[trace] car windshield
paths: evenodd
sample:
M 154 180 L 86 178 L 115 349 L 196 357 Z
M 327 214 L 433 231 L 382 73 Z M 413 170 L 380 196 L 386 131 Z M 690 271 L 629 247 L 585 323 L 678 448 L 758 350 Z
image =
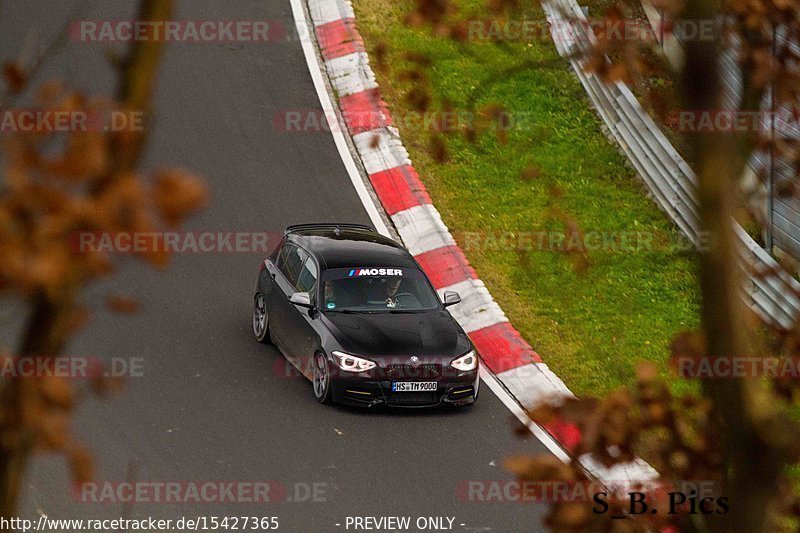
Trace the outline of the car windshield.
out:
M 328 312 L 411 312 L 437 309 L 439 305 L 438 297 L 421 271 L 417 269 L 386 267 L 367 268 L 362 266 L 344 269 L 330 269 L 323 274 L 321 288 L 322 309 Z

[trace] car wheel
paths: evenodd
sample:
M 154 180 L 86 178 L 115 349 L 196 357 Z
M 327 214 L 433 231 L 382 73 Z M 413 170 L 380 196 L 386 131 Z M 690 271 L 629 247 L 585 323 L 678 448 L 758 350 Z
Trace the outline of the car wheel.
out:
M 270 341 L 268 318 L 265 297 L 260 293 L 255 294 L 253 306 L 253 315 L 252 322 L 254 335 L 257 341 L 263 344 L 268 344 Z
M 330 374 L 327 360 L 323 354 L 319 353 L 315 355 L 313 369 L 313 386 L 314 394 L 318 402 L 323 404 L 327 404 L 331 402 L 331 397 Z

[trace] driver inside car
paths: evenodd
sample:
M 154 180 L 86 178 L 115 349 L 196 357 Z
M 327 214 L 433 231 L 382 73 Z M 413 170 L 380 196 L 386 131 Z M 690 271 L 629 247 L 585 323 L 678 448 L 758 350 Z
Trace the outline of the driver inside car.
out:
M 385 301 L 388 308 L 395 308 L 399 305 L 395 298 L 398 293 L 402 280 L 400 277 L 395 279 L 389 279 L 386 284 L 387 297 Z

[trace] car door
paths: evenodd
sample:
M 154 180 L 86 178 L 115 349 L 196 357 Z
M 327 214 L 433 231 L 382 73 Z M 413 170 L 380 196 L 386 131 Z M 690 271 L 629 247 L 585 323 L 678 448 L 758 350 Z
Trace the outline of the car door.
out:
M 287 334 L 287 346 L 291 352 L 293 358 L 296 358 L 301 369 L 307 370 L 312 368 L 313 356 L 319 344 L 319 337 L 314 327 L 319 315 L 318 311 L 299 306 L 293 306 L 299 312 L 288 315 L 290 317 L 286 324 Z M 314 258 L 305 253 L 305 259 L 295 281 L 294 288 L 297 292 L 308 292 L 311 297 L 311 303 L 316 306 L 317 281 L 319 276 L 319 270 Z
M 268 316 L 272 326 L 271 331 L 276 342 L 283 350 L 286 356 L 291 359 L 291 329 L 290 325 L 294 323 L 294 316 L 299 314 L 297 308 L 289 301 L 289 297 L 294 293 L 296 280 L 307 254 L 293 243 L 285 243 L 278 256 L 276 267 L 272 281 L 273 285 L 267 303 Z

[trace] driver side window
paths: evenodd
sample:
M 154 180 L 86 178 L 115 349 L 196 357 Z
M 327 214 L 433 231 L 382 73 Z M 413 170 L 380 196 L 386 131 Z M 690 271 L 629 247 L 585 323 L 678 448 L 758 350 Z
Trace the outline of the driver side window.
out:
M 298 278 L 303 262 L 307 255 L 295 245 L 288 243 L 283 246 L 278 261 L 278 268 L 292 286 L 296 286 Z
M 299 292 L 306 292 L 310 293 L 313 302 L 314 298 L 315 288 L 318 274 L 316 265 L 311 257 L 307 257 L 299 274 L 297 282 L 295 286 Z

